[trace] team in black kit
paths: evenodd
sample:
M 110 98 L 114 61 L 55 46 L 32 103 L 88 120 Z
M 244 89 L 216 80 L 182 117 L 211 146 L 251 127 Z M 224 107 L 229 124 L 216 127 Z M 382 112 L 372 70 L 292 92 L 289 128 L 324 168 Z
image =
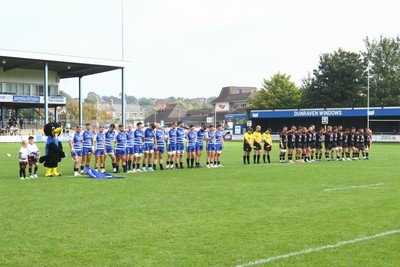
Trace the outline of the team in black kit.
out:
M 316 126 L 312 125 L 308 128 L 300 126 L 298 127 L 292 126 L 288 132 L 288 127 L 284 126 L 280 135 L 280 163 L 286 163 L 286 153 L 289 164 L 294 162 L 294 155 L 296 162 L 310 162 L 321 161 L 324 152 L 326 161 L 337 160 L 335 161 L 356 160 L 360 160 L 361 156 L 365 160 L 369 160 L 369 153 L 372 142 L 372 134 L 370 129 L 356 129 L 355 127 L 343 129 L 342 126 L 333 126 L 321 127 L 317 132 L 314 127 Z

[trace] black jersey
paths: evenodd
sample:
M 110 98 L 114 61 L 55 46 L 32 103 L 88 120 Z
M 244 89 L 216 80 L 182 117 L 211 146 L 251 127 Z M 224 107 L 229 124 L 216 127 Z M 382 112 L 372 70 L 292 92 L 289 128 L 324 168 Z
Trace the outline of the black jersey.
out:
M 371 141 L 372 137 L 371 134 L 369 134 L 365 133 L 364 136 L 364 142 L 366 146 L 370 146 Z
M 295 143 L 296 139 L 296 133 L 291 131 L 287 133 L 289 134 L 287 136 L 288 140 L 288 146 L 293 147 Z
M 331 144 L 333 143 L 335 134 L 332 132 L 326 132 L 325 135 L 325 144 Z
M 342 141 L 342 146 L 344 147 L 348 147 L 349 141 L 349 134 L 343 134 L 342 137 L 343 138 Z
M 356 141 L 356 137 L 355 133 L 349 133 L 348 138 L 348 144 L 351 148 L 352 147 L 354 146 Z

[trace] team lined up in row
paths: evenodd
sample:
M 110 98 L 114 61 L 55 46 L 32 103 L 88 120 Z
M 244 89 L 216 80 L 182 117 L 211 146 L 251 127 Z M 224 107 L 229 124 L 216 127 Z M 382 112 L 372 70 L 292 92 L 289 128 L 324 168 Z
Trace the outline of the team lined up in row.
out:
M 285 126 L 279 136 L 280 154 L 280 163 L 286 162 L 286 153 L 289 162 L 293 164 L 293 155 L 295 151 L 295 162 L 309 162 L 320 161 L 324 152 L 326 160 L 334 160 L 336 155 L 336 160 L 360 160 L 360 152 L 365 160 L 369 160 L 369 153 L 372 142 L 372 134 L 370 129 L 357 129 L 353 127 L 350 129 L 346 128 L 343 132 L 343 126 L 335 126 L 321 127 L 319 131 L 315 131 L 315 126 L 311 125 L 309 128 L 292 126 L 290 130 Z M 256 130 L 253 134 L 253 131 L 250 127 L 244 137 L 244 163 L 249 162 L 249 154 L 253 145 L 255 150 L 254 161 L 256 161 L 257 151 L 261 150 L 261 135 L 260 133 L 261 127 L 257 126 Z M 267 140 L 264 136 L 264 150 L 268 157 L 269 163 L 269 152 L 272 146 L 272 142 L 269 134 L 271 129 L 268 129 L 264 135 L 268 135 Z M 323 151 L 323 143 L 325 151 Z
M 203 149 L 203 142 L 206 141 L 206 147 L 207 153 L 206 162 L 207 168 L 221 167 L 220 158 L 224 143 L 221 125 L 213 126 L 206 127 L 202 126 L 196 131 L 194 125 L 190 125 L 188 130 L 185 130 L 183 122 L 173 122 L 171 128 L 166 132 L 162 129 L 160 124 L 150 124 L 145 130 L 141 122 L 136 124 L 136 130 L 131 123 L 125 130 L 124 125 L 119 125 L 117 132 L 114 124 L 111 124 L 108 130 L 100 126 L 97 133 L 93 133 L 90 122 L 85 125 L 85 130 L 81 133 L 81 129 L 78 125 L 75 130 L 70 139 L 71 155 L 74 161 L 74 175 L 79 176 L 79 164 L 82 175 L 84 166 L 90 166 L 91 155 L 94 154 L 95 158 L 94 168 L 97 169 L 100 164 L 100 172 L 105 172 L 105 160 L 107 154 L 111 159 L 113 172 L 117 174 L 121 163 L 124 173 L 155 171 L 158 163 L 161 171 L 163 168 L 163 155 L 166 148 L 167 154 L 166 169 L 183 169 L 183 157 L 185 149 L 185 139 L 187 155 L 186 161 L 189 168 L 200 168 L 200 161 Z

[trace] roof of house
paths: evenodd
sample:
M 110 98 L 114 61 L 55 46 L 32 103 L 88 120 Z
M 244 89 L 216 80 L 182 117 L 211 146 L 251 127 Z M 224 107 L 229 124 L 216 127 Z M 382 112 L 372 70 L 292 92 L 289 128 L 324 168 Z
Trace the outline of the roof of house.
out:
M 185 108 L 182 104 L 177 103 L 173 104 L 165 105 L 165 108 L 156 112 L 156 115 L 153 114 L 145 118 L 145 122 L 153 122 L 155 117 L 156 117 L 157 121 L 162 121 L 160 120 L 169 121 L 171 120 L 171 118 L 178 120 L 179 118 L 182 119 L 186 114 L 188 110 L 189 109 Z
M 112 105 L 109 103 L 99 103 L 99 108 L 104 109 L 111 112 L 121 112 L 122 109 L 121 104 L 112 104 Z M 143 112 L 143 110 L 140 105 L 136 104 L 128 104 L 126 105 L 125 106 L 125 112 L 131 113 L 132 112 Z
M 252 87 L 246 87 L 230 86 L 228 87 L 223 87 L 218 97 L 211 102 L 213 103 L 224 102 L 228 102 L 243 101 L 248 99 L 248 97 L 258 88 Z

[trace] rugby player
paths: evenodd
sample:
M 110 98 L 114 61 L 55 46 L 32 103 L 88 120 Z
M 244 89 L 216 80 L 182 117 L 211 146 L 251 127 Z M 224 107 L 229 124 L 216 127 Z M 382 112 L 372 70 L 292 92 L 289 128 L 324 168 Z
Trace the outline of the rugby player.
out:
M 82 134 L 82 160 L 81 164 L 83 169 L 83 166 L 89 167 L 92 154 L 94 148 L 93 133 L 91 129 L 92 128 L 91 123 L 86 123 L 84 132 Z M 83 174 L 83 170 L 81 170 L 81 174 Z
M 120 124 L 118 127 L 119 131 L 115 138 L 116 142 L 115 146 L 116 166 L 116 171 L 114 172 L 118 173 L 119 171 L 119 164 L 121 161 L 123 169 L 123 170 L 126 174 L 127 170 L 126 161 L 127 136 L 125 132 L 124 125 Z
M 177 123 L 178 122 L 174 121 L 171 126 L 171 128 L 168 132 L 167 139 L 168 144 L 167 149 L 168 155 L 166 165 L 166 169 L 174 169 L 174 159 L 176 155 L 176 143 L 177 139 L 176 132 Z
M 222 124 L 221 126 L 220 124 L 216 126 L 215 137 L 215 147 L 214 162 L 214 166 L 217 167 L 223 167 L 221 164 L 221 154 L 224 147 L 224 140 L 222 132 Z M 258 164 L 259 162 L 260 154 L 259 156 L 258 154 Z M 260 141 L 260 147 L 261 145 L 261 140 Z M 261 139 L 261 135 L 260 134 L 260 139 Z
M 100 126 L 99 128 L 99 132 L 95 135 L 94 139 L 95 143 L 95 160 L 94 167 L 97 172 L 98 170 L 97 168 L 99 163 L 100 163 L 100 172 L 103 173 L 105 172 L 105 139 L 104 126 Z
M 69 144 L 71 151 L 71 157 L 73 158 L 74 162 L 74 176 L 80 176 L 79 172 L 79 168 L 80 162 L 82 155 L 82 144 L 81 127 L 77 124 L 75 131 L 76 132 L 72 134 L 70 138 Z M 83 167 L 81 164 L 80 170 L 81 168 L 81 173 L 83 173 Z
M 365 147 L 365 156 L 363 153 L 363 156 L 365 160 L 369 160 L 369 152 L 371 148 L 372 144 L 372 134 L 370 129 L 368 128 L 366 128 L 364 137 Z
M 287 149 L 287 139 L 288 141 L 287 134 L 287 126 L 284 126 L 280 135 L 280 163 L 285 163 L 285 157 Z
M 315 140 L 316 156 L 316 161 L 321 161 L 322 159 L 323 152 L 323 148 L 322 144 L 324 139 L 324 127 L 320 127 L 319 131 L 316 134 Z
M 141 159 L 141 158 L 143 154 L 143 139 L 144 135 L 143 128 L 143 123 L 141 122 L 137 122 L 136 125 L 136 129 L 134 132 L 134 163 L 137 169 L 133 172 L 146 172 L 146 165 L 145 161 L 143 161 L 142 170 L 140 169 Z
M 155 124 L 151 124 L 146 128 L 144 132 L 144 152 L 143 165 L 145 165 L 147 161 L 147 170 L 151 172 L 152 171 L 154 171 L 152 166 L 154 162 L 153 161 L 152 156 L 154 152 L 154 147 L 156 142 L 155 133 Z
M 289 163 L 293 163 L 293 151 L 296 145 L 296 140 L 298 139 L 298 135 L 296 131 L 296 127 L 294 126 L 292 126 L 290 131 L 288 131 L 287 136 L 288 157 Z M 296 162 L 297 160 L 297 152 L 296 154 Z
M 203 150 L 203 141 L 205 136 L 206 126 L 204 125 L 203 124 L 197 132 L 196 145 L 195 150 L 196 148 L 196 168 L 200 168 L 201 166 L 200 164 L 202 152 Z
M 160 122 L 156 124 L 155 137 L 156 141 L 155 142 L 155 149 L 154 162 L 153 169 L 156 170 L 156 164 L 158 163 L 161 171 L 162 169 L 163 171 L 163 155 L 165 148 L 165 141 L 166 139 L 165 132 L 162 130 Z
M 206 158 L 206 164 L 207 168 L 214 168 L 216 167 L 213 163 L 215 151 L 215 133 L 214 126 L 212 125 L 210 125 L 208 131 L 205 136 L 206 144 L 207 155 Z
M 129 173 L 133 173 L 135 168 L 134 169 L 134 165 L 132 169 L 133 156 L 134 154 L 134 133 L 133 126 L 132 124 L 128 124 L 128 128 L 126 132 L 127 138 L 126 159 L 127 157 L 127 172 Z
M 183 165 L 184 144 L 185 131 L 184 127 L 184 123 L 183 121 L 179 121 L 178 123 L 178 127 L 176 129 L 176 140 L 177 138 L 176 147 L 176 155 L 175 159 L 176 163 L 175 164 L 177 169 L 179 168 L 182 169 L 184 168 Z M 178 167 L 178 163 L 179 163 L 179 167 Z
M 195 150 L 196 144 L 197 134 L 195 131 L 194 125 L 192 123 L 189 127 L 189 130 L 187 134 L 187 148 L 186 146 L 187 152 L 187 162 L 188 168 L 192 168 L 194 167 L 195 157 Z
M 114 124 L 110 124 L 109 129 L 106 131 L 105 136 L 106 150 L 106 154 L 109 155 L 110 159 L 111 159 L 112 163 L 113 172 L 116 172 L 116 158 L 114 152 L 113 145 L 115 142 L 116 131 L 115 130 L 115 126 Z

